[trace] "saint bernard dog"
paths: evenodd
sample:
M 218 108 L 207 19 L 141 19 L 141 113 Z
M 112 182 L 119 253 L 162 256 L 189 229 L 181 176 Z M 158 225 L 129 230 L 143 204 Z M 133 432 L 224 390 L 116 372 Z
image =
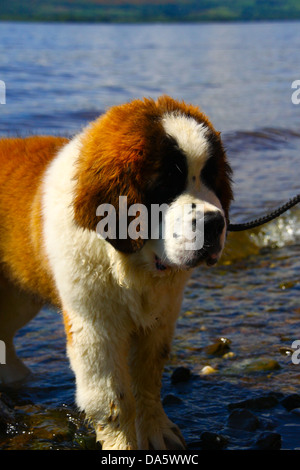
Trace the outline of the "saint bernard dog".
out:
M 0 140 L 0 338 L 6 344 L 6 365 L 0 365 L 0 379 L 3 384 L 21 383 L 30 371 L 16 355 L 13 343 L 14 334 L 38 313 L 44 303 L 51 303 L 62 312 L 66 332 L 68 357 L 76 378 L 76 403 L 95 428 L 96 436 L 103 449 L 185 449 L 184 440 L 177 426 L 169 420 L 163 409 L 160 398 L 162 371 L 168 358 L 176 320 L 180 310 L 184 287 L 194 268 L 202 264 L 213 265 L 218 261 L 225 243 L 229 207 L 232 199 L 231 172 L 220 137 L 208 119 L 197 107 L 163 96 L 154 101 L 150 99 L 136 100 L 110 109 L 72 139 L 52 136 L 32 136 L 24 138 L 4 138 Z M 142 205 L 150 210 L 153 205 L 167 204 L 168 209 L 160 218 L 160 225 L 165 219 L 168 230 L 168 215 L 174 207 L 181 207 L 188 204 L 191 208 L 185 219 L 194 226 L 197 218 L 197 207 L 202 206 L 204 244 L 196 249 L 187 248 L 184 230 L 167 237 L 119 236 L 100 236 L 96 228 L 102 219 L 96 213 L 100 204 L 110 204 L 118 215 L 120 197 L 126 197 L 127 206 Z

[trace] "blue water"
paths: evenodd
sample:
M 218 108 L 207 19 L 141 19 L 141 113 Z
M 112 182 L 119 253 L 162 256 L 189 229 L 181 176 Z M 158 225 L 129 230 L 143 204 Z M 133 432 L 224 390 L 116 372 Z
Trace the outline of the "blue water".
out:
M 299 79 L 300 22 L 284 22 L 280 23 L 265 23 L 146 25 L 56 24 L 0 23 L 0 79 L 6 84 L 6 104 L 0 105 L 0 135 L 54 134 L 71 136 L 110 106 L 145 96 L 154 98 L 164 93 L 200 106 L 221 132 L 234 173 L 235 200 L 231 212 L 232 221 L 248 219 L 261 214 L 300 192 L 300 106 L 292 103 L 292 81 Z M 163 394 L 172 393 L 182 398 L 184 405 L 176 407 L 168 406 L 169 416 L 179 423 L 190 446 L 196 446 L 201 432 L 207 430 L 224 433 L 230 436 L 229 448 L 250 448 L 261 430 L 251 435 L 235 435 L 226 426 L 228 415 L 227 404 L 270 391 L 286 394 L 299 392 L 300 366 L 292 364 L 291 358 L 280 353 L 280 347 L 290 347 L 293 340 L 300 339 L 299 287 L 300 283 L 299 247 L 300 233 L 300 210 L 296 208 L 276 221 L 255 232 L 228 238 L 228 248 L 220 265 L 212 269 L 198 269 L 188 285 L 174 340 L 173 355 L 164 375 Z M 33 379 L 19 393 L 17 400 L 34 402 L 38 407 L 28 413 L 28 419 L 34 420 L 46 406 L 56 411 L 62 403 L 73 408 L 75 384 L 66 356 L 64 334 L 60 314 L 45 307 L 33 321 L 19 332 L 16 342 L 19 352 L 34 373 Z M 300 425 L 299 415 L 286 412 L 280 405 L 269 413 L 274 416 L 274 429 L 282 435 L 283 448 L 297 448 Z M 232 359 L 206 356 L 204 348 L 223 335 L 231 340 Z M 195 377 L 186 385 L 171 387 L 170 374 L 179 365 L 189 367 Z M 249 366 L 255 360 L 276 360 L 281 369 L 249 374 Z M 206 377 L 201 376 L 201 369 L 208 363 L 219 372 Z M 23 445 L 12 435 L 7 445 L 17 449 Z M 34 442 L 42 440 L 37 433 Z

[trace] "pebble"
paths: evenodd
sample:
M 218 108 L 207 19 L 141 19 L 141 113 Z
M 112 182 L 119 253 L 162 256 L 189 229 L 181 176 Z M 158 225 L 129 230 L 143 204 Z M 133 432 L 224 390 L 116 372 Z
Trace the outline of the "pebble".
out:
M 246 370 L 250 372 L 257 372 L 270 371 L 277 370 L 281 369 L 281 367 L 277 360 L 269 359 L 271 360 L 261 360 L 255 361 L 251 363 L 246 366 Z
M 217 370 L 212 367 L 208 365 L 206 366 L 205 366 L 201 369 L 200 374 L 203 375 L 207 375 L 212 374 L 217 372 Z
M 89 450 L 94 450 L 101 449 L 101 447 L 100 443 L 95 441 L 95 436 L 85 435 L 87 434 L 79 431 L 74 434 L 73 442 L 78 445 L 80 449 Z
M 177 367 L 173 372 L 171 378 L 172 383 L 174 384 L 182 382 L 185 382 L 189 380 L 191 376 L 191 370 L 185 367 Z
M 298 394 L 291 394 L 284 398 L 280 403 L 289 411 L 294 410 L 292 409 L 299 408 L 300 406 L 300 395 Z
M 231 342 L 230 340 L 224 337 L 223 337 L 216 339 L 216 342 L 210 345 L 205 348 L 204 349 L 207 355 L 220 356 L 222 356 L 229 351 Z
M 229 427 L 243 430 L 248 431 L 255 431 L 259 426 L 259 421 L 256 415 L 249 410 L 245 409 L 237 409 L 233 411 L 232 412 L 228 418 L 228 425 Z
M 259 419 L 260 427 L 262 430 L 269 431 L 273 431 L 278 425 L 278 421 L 276 418 L 276 416 L 272 416 L 271 419 L 264 416 L 260 416 Z
M 0 392 L 0 401 L 7 405 L 9 408 L 13 409 L 15 405 L 12 399 L 6 394 L 2 392 Z
M 251 399 L 248 399 L 240 402 L 234 403 L 229 404 L 228 407 L 231 411 L 233 409 L 244 408 L 258 410 L 269 409 L 275 407 L 279 402 L 277 398 L 274 394 L 271 393 L 264 396 L 259 397 Z
M 221 449 L 227 446 L 229 439 L 226 437 L 216 433 L 212 432 L 203 432 L 201 435 L 200 442 L 200 446 L 204 449 L 214 450 L 215 449 Z
M 290 347 L 279 347 L 279 351 L 281 355 L 286 356 L 290 356 L 294 353 L 294 349 L 288 348 Z
M 291 410 L 293 414 L 294 414 L 298 416 L 300 416 L 300 406 L 299 408 L 295 408 Z
M 229 352 L 223 355 L 223 359 L 230 359 L 236 356 L 235 355 L 232 351 L 229 351 Z
M 0 395 L 0 431 L 5 432 L 6 432 L 7 426 L 13 424 L 15 421 L 15 417 L 13 409 L 9 406 L 6 403 Z
M 281 435 L 277 433 L 273 432 L 264 432 L 259 436 L 255 446 L 257 449 L 266 450 L 279 450 L 281 447 Z
M 297 281 L 290 281 L 286 282 L 286 281 L 279 284 L 279 288 L 283 290 L 287 289 L 292 288 L 297 284 Z

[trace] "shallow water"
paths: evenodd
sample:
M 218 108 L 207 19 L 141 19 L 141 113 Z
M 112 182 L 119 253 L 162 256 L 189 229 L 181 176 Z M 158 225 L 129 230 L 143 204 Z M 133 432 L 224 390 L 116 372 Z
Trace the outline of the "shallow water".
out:
M 179 404 L 168 403 L 165 407 L 171 417 L 182 429 L 188 445 L 195 450 L 201 448 L 200 436 L 203 431 L 217 432 L 229 439 L 228 449 L 252 448 L 260 433 L 266 430 L 280 433 L 282 440 L 282 448 L 291 449 L 299 448 L 300 416 L 278 404 L 270 409 L 254 410 L 260 421 L 260 427 L 254 432 L 241 432 L 228 427 L 229 410 L 228 405 L 253 397 L 261 397 L 270 392 L 277 392 L 280 399 L 299 391 L 300 369 L 291 359 L 291 344 L 297 337 L 300 324 L 299 291 L 300 287 L 298 245 L 293 244 L 279 248 L 261 248 L 257 254 L 231 261 L 229 256 L 224 256 L 222 264 L 212 269 L 204 268 L 196 271 L 186 287 L 186 292 L 174 339 L 172 355 L 164 373 L 162 394 L 163 398 L 171 394 L 182 400 Z M 8 434 L 0 445 L 4 448 L 95 448 L 93 431 L 85 426 L 83 419 L 76 411 L 74 404 L 74 378 L 67 361 L 63 328 L 60 315 L 55 310 L 43 309 L 37 317 L 18 334 L 17 342 L 19 353 L 30 367 L 34 376 L 20 391 L 8 393 L 17 405 L 16 424 L 8 429 Z M 181 366 L 188 368 L 192 375 L 187 382 L 173 384 L 171 379 L 173 371 Z M 210 347 L 220 338 L 225 338 L 230 342 L 229 349 L 214 352 Z M 210 375 L 203 375 L 202 370 L 208 364 L 215 371 Z M 228 245 L 238 243 L 229 239 Z
M 136 97 L 166 93 L 200 105 L 210 116 L 222 135 L 234 173 L 235 200 L 231 212 L 231 222 L 252 219 L 279 205 L 299 192 L 300 148 L 299 107 L 291 103 L 291 82 L 296 78 L 300 39 L 299 23 L 203 25 L 38 25 L 0 23 L 0 77 L 7 85 L 7 104 L 0 106 L 0 135 L 39 133 L 73 134 L 108 106 Z M 179 424 L 190 448 L 202 448 L 201 433 L 205 431 L 217 432 L 228 438 L 227 449 L 253 448 L 261 432 L 280 433 L 284 450 L 300 448 L 300 417 L 297 411 L 288 411 L 280 401 L 290 394 L 299 393 L 300 365 L 292 362 L 292 342 L 300 338 L 300 263 L 299 258 L 300 210 L 297 206 L 275 221 L 255 231 L 229 235 L 225 252 L 219 266 L 198 268 L 188 283 L 173 343 L 173 353 L 164 373 L 162 396 L 174 395 L 182 401 L 173 405 L 167 398 L 165 406 L 171 418 Z M 5 449 L 75 449 L 95 447 L 93 431 L 87 427 L 74 404 L 74 379 L 65 354 L 65 341 L 61 317 L 55 310 L 44 308 L 35 319 L 18 333 L 16 344 L 20 355 L 33 372 L 31 380 L 18 391 L 8 390 L 2 397 L 14 411 L 14 421 L 4 430 L 0 427 L 0 448 Z M 277 403 L 269 408 L 251 410 L 260 420 L 255 431 L 237 430 L 229 427 L 230 405 L 248 398 L 264 396 L 271 392 L 276 393 Z M 174 384 L 171 379 L 173 371 L 180 366 L 188 368 L 192 374 L 188 381 Z M 202 368 L 209 365 L 215 372 L 203 376 Z M 215 346 L 219 338 L 226 338 L 224 349 Z

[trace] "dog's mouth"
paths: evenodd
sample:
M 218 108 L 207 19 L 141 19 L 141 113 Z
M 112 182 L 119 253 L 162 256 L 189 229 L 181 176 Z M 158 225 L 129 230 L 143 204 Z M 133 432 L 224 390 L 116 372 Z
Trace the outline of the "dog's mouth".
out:
M 211 254 L 206 260 L 205 259 L 207 266 L 211 266 L 215 265 L 218 261 L 219 256 L 218 255 L 217 253 L 215 253 Z
M 209 267 L 213 266 L 218 262 L 220 255 L 221 251 L 219 246 L 214 249 L 210 250 L 206 249 L 201 250 L 200 254 L 195 258 L 191 260 L 191 266 L 194 267 L 198 266 L 204 263 Z
M 197 262 L 194 261 L 185 265 L 186 266 L 181 266 L 181 269 L 189 269 L 205 262 L 207 266 L 212 266 L 216 264 L 218 262 L 219 256 L 218 252 L 214 252 L 209 254 L 207 253 L 201 257 L 199 258 Z M 165 271 L 171 269 L 171 267 L 158 256 L 154 253 L 154 261 L 155 269 L 158 271 Z
M 161 259 L 156 255 L 154 257 L 155 266 L 156 270 L 160 271 L 164 271 L 168 269 L 167 265 L 163 263 Z

